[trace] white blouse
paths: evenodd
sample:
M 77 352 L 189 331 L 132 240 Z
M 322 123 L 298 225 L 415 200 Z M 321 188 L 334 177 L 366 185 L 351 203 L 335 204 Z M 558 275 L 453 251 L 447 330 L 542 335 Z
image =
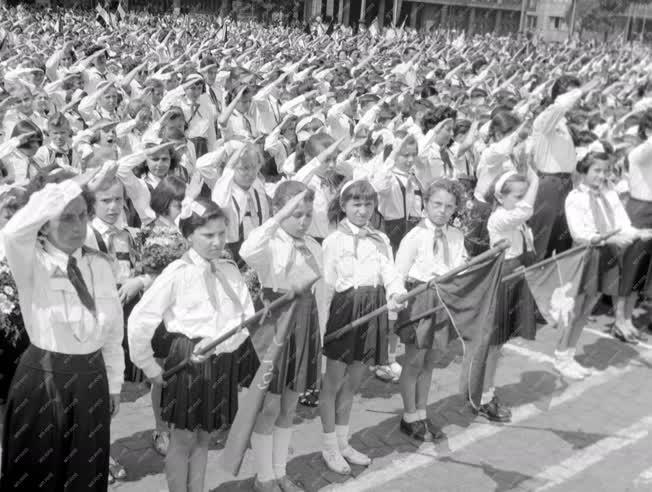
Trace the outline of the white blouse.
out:
M 329 235 L 323 242 L 324 276 L 327 292 L 328 308 L 333 291 L 342 292 L 350 288 L 384 285 L 387 299 L 394 295 L 405 293 L 402 277 L 394 265 L 391 246 L 387 237 L 384 233 L 378 231 L 385 245 L 385 251 L 381 251 L 375 241 L 367 237 L 360 238 L 358 242 L 358 254 L 356 259 L 353 236 L 337 230 Z M 358 235 L 361 229 L 346 221 L 354 235 Z
M 590 193 L 589 188 L 585 185 L 581 184 L 575 189 L 571 191 L 566 199 L 565 206 L 566 217 L 571 235 L 576 242 L 587 242 L 599 236 L 598 226 L 595 223 L 591 206 Z M 632 226 L 628 215 L 616 191 L 614 190 L 603 190 L 602 193 L 614 214 L 615 227 L 620 230 L 620 234 L 635 236 L 637 230 Z M 599 205 L 603 211 L 601 202 L 599 201 Z
M 128 335 L 131 358 L 135 365 L 141 368 L 149 378 L 154 378 L 163 371 L 154 358 L 151 340 L 159 324 L 163 321 L 169 333 L 180 333 L 190 338 L 216 338 L 236 327 L 246 318 L 251 317 L 254 313 L 254 307 L 244 280 L 233 262 L 222 260 L 213 263 L 237 296 L 244 312 L 232 300 L 216 276 L 211 274 L 211 264 L 191 249 L 188 254 L 192 264 L 183 259 L 177 260 L 168 266 L 145 293 L 130 315 L 128 322 L 129 330 Z M 235 351 L 249 336 L 248 330 L 244 329 L 215 348 L 215 354 Z M 214 282 L 216 299 L 212 302 L 206 281 L 207 277 Z
M 464 235 L 460 230 L 451 226 L 445 226 L 442 231 L 448 243 L 449 259 L 450 264 L 446 264 L 444 256 L 444 250 L 439 243 L 435 252 L 435 225 L 428 219 L 424 219 L 421 224 L 408 232 L 401 242 L 396 255 L 396 267 L 403 279 L 411 278 L 425 282 L 431 280 L 434 276 L 444 274 L 450 270 L 464 264 L 467 260 L 468 255 L 464 245 Z
M 271 218 L 261 226 L 252 231 L 248 237 L 243 243 L 239 252 L 248 265 L 256 271 L 263 287 L 270 288 L 276 291 L 282 291 L 291 286 L 301 285 L 312 280 L 317 276 L 322 276 L 323 269 L 322 248 L 313 238 L 306 236 L 301 240 L 293 238 L 281 228 L 279 223 L 275 218 Z M 323 301 L 325 295 L 323 281 L 318 281 L 313 288 L 317 301 L 320 323 L 324 325 L 327 314 L 323 309 L 325 303 Z M 315 266 L 311 265 L 303 254 L 297 251 L 295 247 L 295 243 L 303 243 L 313 256 Z
M 527 226 L 526 221 L 530 219 L 533 213 L 533 207 L 524 201 L 520 201 L 516 205 L 514 209 L 508 210 L 501 206 L 497 207 L 491 214 L 488 220 L 487 224 L 490 240 L 492 246 L 504 238 L 510 242 L 510 246 L 505 255 L 506 259 L 516 258 L 523 254 L 523 248 L 524 242 L 529 251 L 533 251 L 534 240 L 531 229 Z
M 123 383 L 124 357 L 122 346 L 123 332 L 123 314 L 116 288 L 116 282 L 111 264 L 105 255 L 80 249 L 73 253 L 88 289 L 95 301 L 97 312 L 97 319 L 83 306 L 75 289 L 67 275 L 68 255 L 46 241 L 42 243 L 38 238 L 38 232 L 49 221 L 60 215 L 68 204 L 81 194 L 81 188 L 71 180 L 58 184 L 50 184 L 32 196 L 27 205 L 16 213 L 2 231 L 6 256 L 18 288 L 21 307 L 27 333 L 32 344 L 44 350 L 68 354 L 89 354 L 101 349 L 106 366 L 110 394 L 119 394 Z
M 324 182 L 320 177 L 315 174 L 321 163 L 316 157 L 297 171 L 293 179 L 300 181 L 310 187 L 315 192 L 314 201 L 314 210 L 313 219 L 308 231 L 309 235 L 316 238 L 325 238 L 329 233 L 331 229 L 328 217 L 328 210 L 330 202 L 336 195 L 336 191 Z
M 576 150 L 566 122 L 565 114 L 578 102 L 582 95 L 582 90 L 575 89 L 558 96 L 554 103 L 537 116 L 533 124 L 533 148 L 535 165 L 538 171 L 546 173 L 574 173 L 577 161 Z
M 628 154 L 629 168 L 629 185 L 631 197 L 639 200 L 648 201 L 652 201 L 652 138 L 648 138 L 647 140 L 636 147 Z
M 493 143 L 486 147 L 481 153 L 476 171 L 477 183 L 474 193 L 474 198 L 479 201 L 486 202 L 486 195 L 495 191 L 490 189 L 496 179 L 504 173 L 517 170 L 510 156 L 518 140 L 518 133 L 513 133 L 497 142 Z

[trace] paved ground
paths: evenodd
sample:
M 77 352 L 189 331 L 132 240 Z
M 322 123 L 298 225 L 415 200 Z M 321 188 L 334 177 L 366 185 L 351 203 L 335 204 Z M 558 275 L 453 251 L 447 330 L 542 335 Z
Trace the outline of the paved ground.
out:
M 351 477 L 342 477 L 327 470 L 319 455 L 320 423 L 316 412 L 300 408 L 292 444 L 289 473 L 309 491 L 462 491 L 466 492 L 505 491 L 601 492 L 652 491 L 652 396 L 650 380 L 652 365 L 652 342 L 634 347 L 619 343 L 602 333 L 610 318 L 599 316 L 580 341 L 580 360 L 598 372 L 586 381 L 572 382 L 561 379 L 549 364 L 557 333 L 545 327 L 536 342 L 516 342 L 506 347 L 504 361 L 498 372 L 499 395 L 513 407 L 514 421 L 508 425 L 494 425 L 473 417 L 457 393 L 460 356 L 456 355 L 448 367 L 437 371 L 433 382 L 429 415 L 443 426 L 447 436 L 443 442 L 419 446 L 398 431 L 401 403 L 397 385 L 387 384 L 370 377 L 356 398 L 352 420 L 352 445 L 375 458 L 370 468 L 355 467 Z M 129 387 L 113 430 L 113 452 L 127 468 L 128 479 L 111 488 L 116 492 L 155 492 L 167 490 L 163 470 L 163 461 L 151 448 L 150 439 L 153 422 L 149 395 L 143 388 Z M 241 476 L 236 478 L 223 472 L 219 467 L 221 450 L 218 443 L 210 452 L 206 487 L 215 492 L 247 491 L 251 489 L 253 470 L 250 452 L 246 457 Z

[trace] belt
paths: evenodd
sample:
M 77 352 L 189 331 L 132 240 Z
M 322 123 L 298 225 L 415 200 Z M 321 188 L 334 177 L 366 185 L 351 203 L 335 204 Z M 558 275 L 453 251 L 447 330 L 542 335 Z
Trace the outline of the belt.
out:
M 562 178 L 570 178 L 572 173 L 566 173 L 562 172 L 554 173 L 550 173 L 539 171 L 537 171 L 538 176 L 542 177 L 546 176 Z

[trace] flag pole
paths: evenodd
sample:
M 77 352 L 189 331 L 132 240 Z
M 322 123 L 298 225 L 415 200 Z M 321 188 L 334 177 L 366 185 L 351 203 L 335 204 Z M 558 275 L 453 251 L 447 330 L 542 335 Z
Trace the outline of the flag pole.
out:
M 290 302 L 297 296 L 308 291 L 319 278 L 319 276 L 301 285 L 291 289 L 282 296 L 272 302 L 263 309 L 258 311 L 253 315 L 234 328 L 230 330 L 216 339 L 199 352 L 198 355 L 206 355 L 213 351 L 216 347 L 242 330 L 242 329 L 264 320 L 269 312 L 276 310 Z M 168 379 L 186 367 L 191 363 L 190 359 L 186 359 L 163 373 L 163 380 Z
M 528 267 L 521 267 L 509 275 L 506 276 L 501 279 L 502 282 L 506 282 L 524 274 L 528 271 L 538 268 L 582 250 L 591 247 L 595 246 L 616 234 L 621 230 L 617 229 L 615 230 L 600 236 L 590 241 L 589 243 L 577 246 L 547 259 L 543 260 Z
M 408 300 L 432 287 L 438 282 L 448 280 L 465 271 L 497 255 L 510 246 L 509 240 L 501 240 L 493 247 L 487 251 L 471 259 L 468 263 L 452 269 L 440 276 L 436 277 L 401 296 L 398 296 L 397 302 L 402 303 Z M 334 332 L 324 338 L 324 345 L 336 340 L 353 329 L 365 324 L 374 318 L 383 314 L 388 310 L 387 303 L 377 309 L 351 322 Z

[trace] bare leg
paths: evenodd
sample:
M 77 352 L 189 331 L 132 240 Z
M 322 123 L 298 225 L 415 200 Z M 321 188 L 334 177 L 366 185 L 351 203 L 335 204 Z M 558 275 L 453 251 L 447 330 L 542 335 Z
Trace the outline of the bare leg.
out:
M 336 411 L 335 422 L 336 425 L 348 425 L 353 401 L 353 396 L 358 389 L 367 370 L 366 366 L 359 362 L 355 362 L 347 367 L 347 376 L 338 393 L 337 392 L 335 411 Z
M 196 431 L 196 444 L 193 448 L 190 454 L 188 476 L 188 492 L 204 492 L 204 486 L 206 470 L 208 448 L 210 437 L 210 433 L 203 431 Z
M 405 344 L 405 353 L 404 364 L 399 382 L 399 385 L 404 406 L 404 413 L 414 414 L 417 410 L 416 406 L 417 396 L 417 382 L 419 375 L 423 369 L 425 353 L 427 351 L 417 349 L 415 345 L 411 344 Z
M 347 370 L 347 366 L 345 363 L 331 359 L 327 359 L 326 372 L 323 379 L 323 383 L 320 394 L 320 404 L 319 404 L 321 420 L 324 433 L 332 433 L 335 431 L 336 409 L 336 398 L 345 378 Z
M 174 428 L 171 430 L 170 445 L 165 460 L 165 469 L 169 492 L 188 492 L 188 487 L 190 460 L 193 450 L 197 443 L 197 438 L 195 433 L 190 431 Z

